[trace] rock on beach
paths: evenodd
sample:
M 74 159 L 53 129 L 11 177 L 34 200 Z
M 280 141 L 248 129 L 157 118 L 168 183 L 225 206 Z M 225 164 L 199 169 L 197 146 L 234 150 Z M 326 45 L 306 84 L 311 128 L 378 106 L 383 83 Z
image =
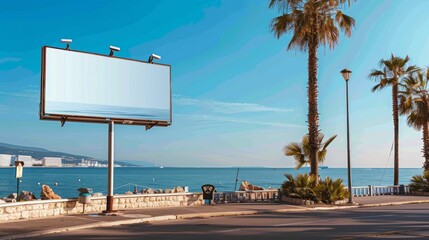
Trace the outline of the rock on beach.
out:
M 47 185 L 42 185 L 41 195 L 41 199 L 44 200 L 57 199 L 61 199 L 61 197 L 59 195 L 55 194 L 53 190 Z
M 246 181 L 243 181 L 240 186 L 239 191 L 243 191 L 258 190 L 263 190 L 265 189 L 259 186 L 256 186 Z

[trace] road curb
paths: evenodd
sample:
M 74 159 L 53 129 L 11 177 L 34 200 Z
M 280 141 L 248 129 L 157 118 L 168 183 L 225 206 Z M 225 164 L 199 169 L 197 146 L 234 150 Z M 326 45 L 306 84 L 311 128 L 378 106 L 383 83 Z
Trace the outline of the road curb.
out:
M 429 203 L 429 200 L 415 200 L 414 201 L 410 201 L 394 202 L 382 203 L 368 204 L 364 204 L 358 206 L 360 207 L 370 207 L 387 206 L 405 205 L 408 204 L 414 204 Z
M 177 215 L 177 219 L 186 219 L 205 218 L 215 217 L 230 216 L 251 215 L 262 213 L 265 211 L 257 211 L 249 210 L 247 211 L 242 211 L 222 212 L 217 212 L 203 213 L 187 214 L 183 214 Z
M 366 204 L 347 206 L 338 206 L 316 207 L 312 208 L 308 207 L 298 207 L 270 210 L 256 210 L 238 211 L 220 212 L 198 213 L 189 214 L 167 215 L 134 219 L 123 220 L 108 222 L 102 221 L 100 222 L 61 228 L 44 230 L 21 234 L 10 235 L 4 237 L 0 237 L 0 240 L 7 240 L 23 238 L 40 237 L 46 235 L 92 228 L 103 227 L 107 227 L 143 223 L 150 223 L 164 221 L 184 219 L 188 219 L 209 218 L 214 217 L 237 216 L 276 213 L 298 212 L 311 211 L 322 211 L 342 209 L 361 208 L 372 207 L 401 205 L 412 204 L 429 203 L 429 200 L 416 200 L 414 201 L 392 202 L 386 203 Z

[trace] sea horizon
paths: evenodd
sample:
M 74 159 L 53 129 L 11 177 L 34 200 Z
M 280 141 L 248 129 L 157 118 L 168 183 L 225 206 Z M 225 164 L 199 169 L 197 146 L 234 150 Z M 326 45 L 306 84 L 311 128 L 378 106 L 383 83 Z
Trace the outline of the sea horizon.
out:
M 156 167 L 116 167 L 114 173 L 114 194 L 123 194 L 128 191 L 133 191 L 136 186 L 138 191 L 149 188 L 156 189 L 171 189 L 177 186 L 187 186 L 190 192 L 200 192 L 202 184 L 213 184 L 219 192 L 238 190 L 242 181 L 247 181 L 255 185 L 265 188 L 280 188 L 282 183 L 286 179 L 284 175 L 289 174 L 309 173 L 309 168 L 302 168 L 297 171 L 293 168 L 255 167 Z M 47 184 L 58 194 L 63 198 L 78 197 L 77 189 L 81 187 L 91 188 L 96 192 L 106 195 L 107 191 L 107 168 L 87 167 L 68 167 L 58 168 L 36 167 L 24 168 L 20 191 L 24 190 L 32 192 L 39 198 L 42 184 Z M 369 185 L 380 186 L 393 186 L 393 168 L 352 168 L 352 186 L 365 186 Z M 0 168 L 0 197 L 4 197 L 16 191 L 15 170 L 12 166 L 8 168 Z M 318 170 L 321 178 L 329 177 L 343 179 L 344 186 L 348 185 L 347 168 L 329 168 Z M 399 177 L 399 183 L 405 185 L 409 184 L 412 176 L 423 173 L 423 168 L 400 168 Z M 239 168 L 238 174 L 237 187 L 235 187 L 237 172 Z

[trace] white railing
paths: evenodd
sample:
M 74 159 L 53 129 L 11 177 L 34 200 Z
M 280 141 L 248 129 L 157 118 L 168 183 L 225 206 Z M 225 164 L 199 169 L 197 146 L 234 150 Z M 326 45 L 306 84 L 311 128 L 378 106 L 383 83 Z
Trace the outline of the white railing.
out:
M 367 186 L 360 186 L 352 187 L 352 192 L 353 196 L 357 197 L 362 196 L 368 196 L 389 195 L 397 195 L 402 194 L 400 195 L 406 194 L 410 194 L 410 190 L 409 186 L 404 185 L 388 186 L 375 186 L 369 185 Z
M 246 191 L 224 192 L 218 192 L 214 193 L 214 202 L 218 203 L 239 202 L 261 202 L 266 201 L 271 202 L 278 201 L 279 197 L 279 190 L 277 189 L 274 189 L 270 190 L 256 190 Z
M 369 186 L 359 186 L 357 187 L 352 187 L 352 190 L 353 196 L 370 196 L 371 194 Z
M 244 191 L 222 192 L 218 192 L 214 193 L 214 203 L 221 203 L 248 202 L 274 202 L 279 200 L 280 193 L 278 189 L 273 189 L 269 190 L 262 190 Z M 375 186 L 370 185 L 366 186 L 356 186 L 352 187 L 352 193 L 354 197 L 368 196 L 391 195 L 399 195 L 410 194 L 410 190 L 409 186 L 404 185 L 390 186 Z

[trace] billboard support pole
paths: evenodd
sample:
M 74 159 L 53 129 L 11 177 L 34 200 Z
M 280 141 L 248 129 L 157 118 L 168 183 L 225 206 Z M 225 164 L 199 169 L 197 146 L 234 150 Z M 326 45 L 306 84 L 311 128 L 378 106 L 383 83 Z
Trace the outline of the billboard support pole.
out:
M 113 198 L 114 178 L 114 123 L 113 121 L 109 121 L 108 140 L 108 190 L 106 208 L 106 213 L 113 212 Z

